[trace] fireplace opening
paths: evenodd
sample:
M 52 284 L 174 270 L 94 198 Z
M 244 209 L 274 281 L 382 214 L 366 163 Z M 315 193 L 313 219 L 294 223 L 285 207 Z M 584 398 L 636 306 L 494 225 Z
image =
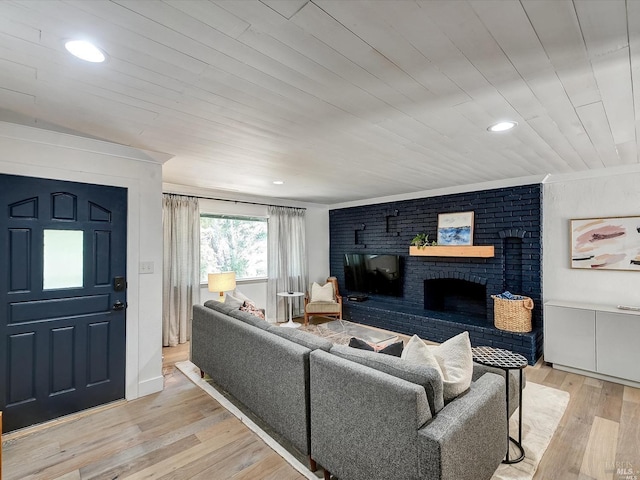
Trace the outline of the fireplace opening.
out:
M 442 312 L 467 316 L 472 318 L 486 320 L 487 314 L 486 285 L 465 280 L 459 279 L 445 278 L 443 279 L 429 279 L 424 281 L 424 308 L 428 310 Z

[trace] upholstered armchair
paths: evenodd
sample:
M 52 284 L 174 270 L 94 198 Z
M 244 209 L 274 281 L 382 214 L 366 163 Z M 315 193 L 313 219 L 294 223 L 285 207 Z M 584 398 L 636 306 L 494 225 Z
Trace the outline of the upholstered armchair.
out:
M 308 325 L 309 319 L 312 315 L 332 316 L 342 319 L 342 298 L 339 293 L 337 277 L 328 277 L 325 286 L 320 286 L 316 283 L 312 284 L 310 290 L 305 294 L 304 305 L 304 317 L 305 325 Z

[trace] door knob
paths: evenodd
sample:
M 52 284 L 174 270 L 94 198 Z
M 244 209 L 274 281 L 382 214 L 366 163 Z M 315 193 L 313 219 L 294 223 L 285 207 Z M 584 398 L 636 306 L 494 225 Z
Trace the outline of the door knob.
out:
M 112 307 L 114 311 L 117 311 L 122 310 L 126 308 L 126 304 L 119 301 L 116 301 Z

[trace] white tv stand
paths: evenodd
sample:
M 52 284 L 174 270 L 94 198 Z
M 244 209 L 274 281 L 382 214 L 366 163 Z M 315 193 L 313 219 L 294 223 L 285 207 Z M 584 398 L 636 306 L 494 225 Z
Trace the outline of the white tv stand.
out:
M 554 368 L 640 388 L 640 311 L 621 309 L 614 305 L 598 305 L 574 302 L 556 301 L 549 301 L 544 304 L 544 360 L 553 364 Z

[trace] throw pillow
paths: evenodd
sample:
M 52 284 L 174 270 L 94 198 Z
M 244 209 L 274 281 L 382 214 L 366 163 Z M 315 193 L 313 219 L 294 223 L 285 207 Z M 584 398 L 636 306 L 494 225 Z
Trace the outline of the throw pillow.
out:
M 244 305 L 245 301 L 235 297 L 229 293 L 225 294 L 225 301 L 224 303 L 236 309 L 239 309 Z
M 311 290 L 311 302 L 323 301 L 328 302 L 334 302 L 334 289 L 333 284 L 329 282 L 322 286 L 315 282 L 313 282 Z
M 240 291 L 237 288 L 232 291 L 232 296 L 237 299 L 243 302 L 247 302 L 252 304 L 255 305 L 255 302 Z
M 416 335 L 412 335 L 414 336 L 410 339 L 402 353 L 401 358 L 410 362 L 421 364 L 432 367 L 437 370 L 441 377 L 443 377 L 440 366 L 436 358 L 432 352 L 423 341 Z
M 470 388 L 473 371 L 473 363 L 470 342 L 468 332 L 464 332 L 436 346 L 427 346 L 416 334 L 412 337 L 403 351 L 402 358 L 410 362 L 424 364 L 435 368 L 440 372 L 443 382 L 443 393 L 445 404 Z
M 397 342 L 389 344 L 382 346 L 378 346 L 365 341 L 356 337 L 352 337 L 349 343 L 349 347 L 381 353 L 398 357 L 401 357 L 403 351 L 404 345 L 402 341 Z
M 265 316 L 263 312 L 259 309 L 255 307 L 252 303 L 245 301 L 241 307 L 240 308 L 241 311 L 247 312 L 253 315 L 262 319 L 263 320 L 265 320 Z
M 443 376 L 443 393 L 445 402 L 449 401 L 469 389 L 471 383 L 473 372 L 473 360 L 470 341 L 468 332 L 466 331 L 436 346 L 430 346 L 429 348 L 434 355 L 441 369 Z

